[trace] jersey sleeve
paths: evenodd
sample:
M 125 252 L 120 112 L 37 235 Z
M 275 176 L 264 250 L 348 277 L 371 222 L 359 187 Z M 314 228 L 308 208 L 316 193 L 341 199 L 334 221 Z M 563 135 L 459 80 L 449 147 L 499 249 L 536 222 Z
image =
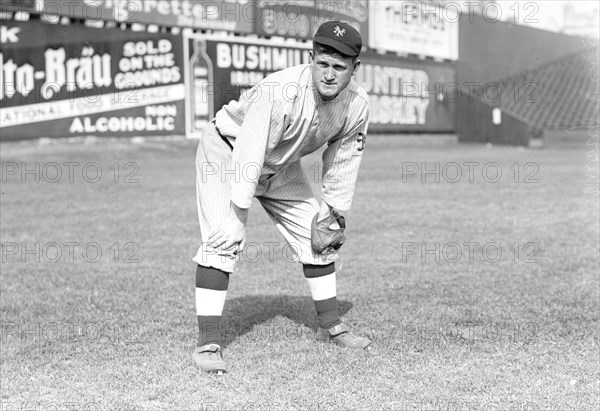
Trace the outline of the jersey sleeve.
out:
M 244 116 L 239 135 L 236 139 L 232 157 L 232 170 L 227 171 L 235 176 L 230 180 L 231 198 L 234 204 L 241 208 L 250 208 L 262 171 L 272 126 L 272 121 L 278 115 L 279 109 L 272 88 L 256 86 L 244 97 L 248 103 L 248 109 Z
M 365 105 L 358 119 L 352 127 L 339 138 L 332 140 L 323 154 L 322 200 L 334 208 L 341 211 L 349 210 L 351 206 L 359 169 L 361 163 L 365 145 L 369 114 L 368 107 Z

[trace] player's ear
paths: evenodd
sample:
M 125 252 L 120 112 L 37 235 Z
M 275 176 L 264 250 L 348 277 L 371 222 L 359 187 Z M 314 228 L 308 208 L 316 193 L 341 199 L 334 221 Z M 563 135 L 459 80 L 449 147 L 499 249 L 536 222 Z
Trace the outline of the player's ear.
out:
M 312 62 L 314 59 L 314 51 L 310 50 L 312 51 L 309 51 L 310 61 Z
M 358 70 L 360 66 L 361 62 L 361 61 L 357 59 L 354 63 L 354 66 L 352 75 L 356 74 L 356 73 Z

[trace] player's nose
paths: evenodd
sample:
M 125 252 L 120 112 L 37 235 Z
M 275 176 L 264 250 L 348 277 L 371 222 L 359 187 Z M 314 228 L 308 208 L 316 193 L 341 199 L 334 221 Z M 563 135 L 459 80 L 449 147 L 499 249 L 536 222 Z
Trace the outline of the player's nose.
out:
M 326 69 L 325 74 L 325 79 L 329 81 L 334 80 L 335 78 L 335 72 L 333 68 L 330 67 Z

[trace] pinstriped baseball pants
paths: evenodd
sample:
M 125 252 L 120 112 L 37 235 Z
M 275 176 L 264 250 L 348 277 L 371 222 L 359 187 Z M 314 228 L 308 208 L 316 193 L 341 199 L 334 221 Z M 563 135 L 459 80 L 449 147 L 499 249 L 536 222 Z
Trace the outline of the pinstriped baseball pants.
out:
M 234 250 L 215 249 L 206 244 L 210 234 L 228 214 L 231 198 L 229 181 L 233 178 L 246 178 L 248 171 L 234 166 L 232 162 L 231 148 L 218 134 L 213 124 L 209 123 L 199 141 L 196 158 L 196 180 L 197 204 L 202 242 L 193 261 L 203 266 L 216 268 L 231 273 L 235 264 L 239 259 L 239 254 Z M 303 264 L 325 265 L 338 260 L 337 252 L 324 256 L 313 253 L 311 247 L 311 223 L 314 216 L 319 210 L 319 205 L 313 194 L 310 184 L 298 160 L 286 166 L 274 175 L 261 177 L 255 195 L 285 239 L 296 260 Z

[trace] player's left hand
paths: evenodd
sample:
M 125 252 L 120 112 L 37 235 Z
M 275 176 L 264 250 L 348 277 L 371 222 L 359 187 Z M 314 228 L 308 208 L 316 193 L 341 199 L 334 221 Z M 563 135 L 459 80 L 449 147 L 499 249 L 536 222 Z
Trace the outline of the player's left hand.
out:
M 311 246 L 313 251 L 318 254 L 328 254 L 338 250 L 344 243 L 346 239 L 344 233 L 345 227 L 345 218 L 335 210 L 323 202 L 320 210 L 313 219 L 311 226 Z

